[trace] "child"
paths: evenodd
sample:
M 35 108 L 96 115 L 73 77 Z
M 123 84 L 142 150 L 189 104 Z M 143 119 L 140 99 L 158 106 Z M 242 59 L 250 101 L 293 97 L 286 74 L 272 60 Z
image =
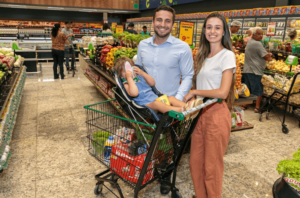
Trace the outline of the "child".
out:
M 171 106 L 168 105 L 160 101 L 154 101 L 159 97 L 153 92 L 151 87 L 155 85 L 155 80 L 149 75 L 137 67 L 133 67 L 133 74 L 131 69 L 125 69 L 125 64 L 134 65 L 133 61 L 126 57 L 122 57 L 117 59 L 114 66 L 114 69 L 122 79 L 125 89 L 127 93 L 138 105 L 145 106 L 149 107 L 155 111 L 160 111 L 158 112 L 164 113 L 173 110 L 177 112 L 182 112 L 190 108 L 193 103 L 185 103 L 179 100 L 172 96 L 168 97 Z

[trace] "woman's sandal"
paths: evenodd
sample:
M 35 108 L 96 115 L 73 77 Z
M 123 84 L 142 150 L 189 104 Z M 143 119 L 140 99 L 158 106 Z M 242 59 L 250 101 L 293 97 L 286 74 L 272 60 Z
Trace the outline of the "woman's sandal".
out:
M 255 113 L 259 113 L 259 109 L 257 108 L 255 108 L 254 111 Z

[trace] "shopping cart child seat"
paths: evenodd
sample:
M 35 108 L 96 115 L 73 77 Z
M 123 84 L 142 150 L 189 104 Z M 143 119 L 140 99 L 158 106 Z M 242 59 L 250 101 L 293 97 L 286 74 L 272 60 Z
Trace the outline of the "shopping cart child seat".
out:
M 128 115 L 132 116 L 132 109 L 139 113 L 144 119 L 151 119 L 155 124 L 159 121 L 162 114 L 161 113 L 157 113 L 149 107 L 145 106 L 138 105 L 127 93 L 123 84 L 122 80 L 118 75 L 116 71 L 112 71 L 115 78 L 116 84 L 117 82 L 117 87 L 115 91 L 116 92 L 115 97 L 118 102 L 124 110 Z M 154 85 L 152 89 L 155 94 L 159 97 L 163 95 Z M 147 73 L 145 68 L 143 66 L 135 65 L 135 66 L 139 68 L 143 71 Z

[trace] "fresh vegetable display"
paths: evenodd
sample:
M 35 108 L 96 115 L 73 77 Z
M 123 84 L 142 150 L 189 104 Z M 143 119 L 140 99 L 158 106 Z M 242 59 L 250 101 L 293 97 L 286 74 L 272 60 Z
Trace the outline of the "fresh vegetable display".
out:
M 121 57 L 127 57 L 131 59 L 137 54 L 137 48 L 133 49 L 129 48 L 123 48 L 121 49 L 116 50 L 113 54 L 114 58 L 114 60 L 115 60 Z
M 297 191 L 300 196 L 300 147 L 299 150 L 293 154 L 293 159 L 288 159 L 282 160 L 278 163 L 277 168 L 277 170 L 279 174 L 283 173 L 285 174 L 284 179 L 293 189 Z
M 126 43 L 131 45 L 132 46 L 136 46 L 140 43 L 139 42 L 150 37 L 149 35 L 133 34 L 130 33 L 125 31 L 126 32 L 121 33 L 117 33 L 113 34 L 113 37 L 120 41 L 121 42 L 122 40 L 123 44 Z

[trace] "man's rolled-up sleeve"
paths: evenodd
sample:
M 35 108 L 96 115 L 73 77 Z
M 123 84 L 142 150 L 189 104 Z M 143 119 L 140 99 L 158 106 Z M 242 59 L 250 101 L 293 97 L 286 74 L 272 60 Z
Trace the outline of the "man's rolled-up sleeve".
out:
M 194 73 L 193 59 L 191 50 L 189 46 L 187 45 L 186 45 L 184 53 L 181 54 L 180 61 L 179 60 L 180 69 L 182 76 L 182 81 L 180 86 L 175 96 L 177 99 L 182 101 L 184 96 L 189 92 L 192 86 L 192 81 Z

